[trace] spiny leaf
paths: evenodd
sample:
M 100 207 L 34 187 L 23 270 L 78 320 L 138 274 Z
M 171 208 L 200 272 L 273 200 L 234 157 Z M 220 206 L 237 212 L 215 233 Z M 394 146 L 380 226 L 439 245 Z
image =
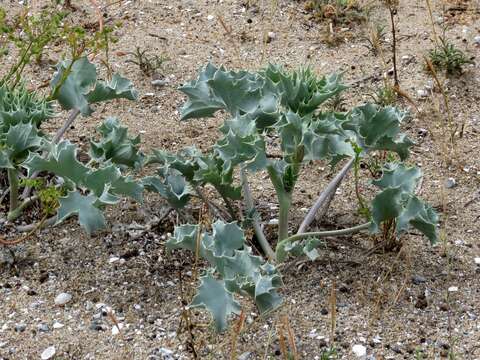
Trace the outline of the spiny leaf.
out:
M 64 141 L 55 146 L 54 146 L 47 159 L 43 159 L 39 154 L 31 153 L 30 157 L 22 165 L 27 168 L 30 173 L 37 171 L 48 171 L 57 175 L 65 179 L 67 179 L 78 185 L 84 184 L 84 180 L 89 170 L 88 168 L 77 160 L 77 147 L 69 142 L 68 141 Z
M 235 250 L 243 248 L 244 243 L 244 233 L 242 229 L 235 223 L 225 223 L 219 220 L 217 220 L 213 225 L 213 253 L 216 257 L 227 256 L 232 256 Z
M 57 216 L 57 222 L 60 222 L 73 215 L 78 215 L 80 225 L 84 228 L 89 235 L 98 230 L 105 228 L 105 220 L 102 211 L 98 209 L 95 205 L 98 199 L 95 195 L 89 195 L 85 196 L 80 194 L 78 191 L 72 191 L 65 197 L 61 197 L 59 200 L 60 205 Z
M 6 135 L 5 144 L 7 147 L 11 149 L 10 156 L 13 162 L 17 162 L 21 161 L 26 157 L 29 150 L 34 150 L 40 147 L 43 138 L 39 136 L 38 131 L 32 124 L 19 123 L 19 124 L 10 127 Z
M 408 201 L 403 212 L 397 221 L 397 232 L 399 233 L 407 229 L 409 224 L 428 237 L 432 244 L 437 242 L 437 234 L 436 225 L 438 222 L 438 216 L 433 209 L 415 196 L 412 196 Z
M 372 231 L 377 231 L 382 222 L 396 219 L 396 233 L 399 234 L 408 229 L 408 226 L 412 226 L 429 238 L 432 243 L 437 242 L 437 236 L 436 225 L 438 222 L 438 217 L 432 208 L 416 197 L 414 193 L 417 184 L 421 177 L 421 171 L 414 167 L 408 167 L 402 164 L 390 164 L 384 171 L 381 179 L 372 182 L 384 190 L 375 197 L 372 203 Z
M 212 155 L 207 157 L 199 157 L 196 162 L 198 166 L 198 170 L 196 170 L 193 179 L 196 182 L 200 184 L 212 184 L 222 196 L 234 200 L 241 200 L 241 186 L 235 186 L 233 183 L 233 168 L 228 171 L 224 171 L 224 162 L 219 158 Z
M 255 111 L 258 107 L 259 89 L 261 81 L 257 75 L 242 71 L 240 72 L 226 71 L 222 68 L 217 69 L 214 65 L 208 64 L 197 80 L 188 83 L 180 88 L 181 91 L 187 94 L 189 98 L 181 110 L 181 116 L 183 120 L 191 118 L 207 117 L 212 116 L 217 111 L 221 109 L 227 110 L 230 114 L 234 115 L 240 112 L 242 113 Z
M 143 185 L 147 190 L 159 193 L 164 198 L 168 201 L 170 205 L 177 209 L 183 208 L 189 201 L 192 190 L 185 180 L 185 178 L 178 174 L 168 174 L 162 179 L 159 177 L 154 176 L 146 177 L 142 180 Z
M 58 85 L 60 87 L 55 95 L 57 99 L 64 109 L 77 109 L 84 115 L 90 115 L 93 111 L 89 104 L 114 99 L 123 98 L 133 100 L 137 99 L 137 94 L 130 81 L 116 74 L 113 76 L 111 81 L 97 81 L 97 76 L 95 64 L 90 63 L 87 57 L 82 57 L 77 60 L 72 65 L 70 60 L 60 62 L 57 66 L 57 70 L 51 82 L 52 89 L 56 90 Z
M 89 103 L 86 96 L 94 86 L 96 81 L 96 69 L 94 64 L 90 63 L 86 57 L 83 57 L 74 62 L 74 64 L 70 67 L 72 61 L 68 60 L 60 62 L 57 66 L 57 70 L 51 82 L 52 90 L 66 77 L 66 79 L 62 85 L 58 92 L 57 99 L 64 109 L 69 109 L 76 108 L 84 115 L 89 115 L 93 112 L 89 105 Z M 69 68 L 70 68 L 70 73 L 66 74 Z
M 2 148 L 4 149 L 0 149 L 0 168 L 8 168 L 13 169 L 15 168 L 10 159 L 11 159 L 11 150 L 7 148 Z
M 16 125 L 22 123 L 30 123 L 38 129 L 41 123 L 54 115 L 52 108 L 52 104 L 39 96 L 35 91 L 28 91 L 22 82 L 13 89 L 11 89 L 5 86 L 0 86 L 0 133 L 6 133 L 10 126 Z
M 400 135 L 400 125 L 406 119 L 406 114 L 392 107 L 381 108 L 372 104 L 366 104 L 352 110 L 342 127 L 348 130 L 353 130 L 357 136 L 357 142 L 362 148 L 373 150 L 386 150 L 395 151 L 400 157 L 404 161 L 408 156 L 409 149 L 414 143 L 404 135 Z
M 240 314 L 241 305 L 233 298 L 233 294 L 226 289 L 224 281 L 214 279 L 210 272 L 206 272 L 208 273 L 200 278 L 201 282 L 197 295 L 195 295 L 189 307 L 195 308 L 199 307 L 208 310 L 212 315 L 215 324 L 216 332 L 223 332 L 227 327 L 227 320 L 229 315 L 234 314 Z
M 131 81 L 115 73 L 110 81 L 100 81 L 96 83 L 94 90 L 87 94 L 87 100 L 90 104 L 109 100 L 122 98 L 130 100 L 136 100 L 138 96 L 137 90 L 136 92 Z
M 121 126 L 117 118 L 107 118 L 98 129 L 103 138 L 98 142 L 91 141 L 90 156 L 94 159 L 100 162 L 110 161 L 116 164 L 132 168 L 137 168 L 141 166 L 144 158 L 139 149 L 140 140 L 139 136 L 131 139 L 128 135 L 128 128 Z
M 309 67 L 290 72 L 285 71 L 282 67 L 270 64 L 264 71 L 262 75 L 271 82 L 270 89 L 280 96 L 282 105 L 293 112 L 295 112 L 302 116 L 313 113 L 320 105 L 330 98 L 336 95 L 347 88 L 341 82 L 341 75 L 335 74 L 328 77 L 318 78 Z
M 373 180 L 372 183 L 377 186 L 383 189 L 390 187 L 400 187 L 404 191 L 410 193 L 414 191 L 416 187 L 422 176 L 421 170 L 416 167 L 408 167 L 403 164 L 391 164 L 383 170 L 383 174 L 381 178 L 377 180 Z

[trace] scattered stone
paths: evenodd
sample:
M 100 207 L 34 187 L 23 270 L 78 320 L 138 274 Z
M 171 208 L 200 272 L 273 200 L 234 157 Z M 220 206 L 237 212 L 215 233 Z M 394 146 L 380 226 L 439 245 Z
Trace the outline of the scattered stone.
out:
M 413 275 L 412 278 L 412 282 L 416 285 L 418 285 L 426 282 L 427 281 L 423 276 L 417 275 Z
M 159 349 L 159 352 L 162 357 L 163 360 L 172 360 L 174 359 L 173 354 L 174 354 L 173 351 L 167 348 L 162 347 L 162 348 Z
M 479 36 L 475 36 L 473 40 L 474 44 L 480 46 L 480 34 Z
M 209 14 L 207 17 L 207 20 L 210 21 L 214 20 L 215 16 L 214 18 L 214 15 Z
M 156 79 L 158 80 L 153 80 L 151 81 L 151 85 L 155 87 L 162 87 L 168 84 L 169 81 L 166 79 Z
M 457 286 L 452 286 L 448 288 L 448 292 L 457 292 L 459 290 Z
M 108 261 L 109 263 L 113 263 L 119 260 L 120 260 L 120 258 L 116 256 L 111 256 L 113 257 L 110 257 Z
M 92 330 L 97 331 L 104 331 L 107 329 L 106 324 L 105 326 L 101 320 L 93 320 L 91 323 L 89 328 Z
M 25 331 L 25 330 L 27 326 L 25 323 L 20 323 L 15 325 L 15 331 L 20 333 Z
M 365 346 L 360 344 L 357 344 L 352 347 L 352 351 L 357 357 L 362 358 L 366 358 L 366 354 L 367 350 Z
M 452 188 L 454 188 L 456 185 L 456 180 L 453 178 L 452 177 L 448 178 L 445 182 L 445 187 L 449 189 Z
M 64 327 L 65 326 L 61 323 L 57 321 L 56 320 L 52 326 L 55 329 L 59 329 Z
M 251 358 L 251 354 L 253 353 L 247 351 L 247 352 L 242 353 L 238 358 L 238 360 L 247 360 Z
M 480 265 L 480 257 L 476 257 L 475 256 L 474 261 L 476 265 Z
M 114 336 L 119 334 L 121 329 L 123 328 L 123 324 L 121 323 L 117 323 L 119 324 L 114 324 L 111 331 L 112 335 Z
M 37 326 L 38 331 L 44 332 L 48 332 L 50 330 L 48 324 L 42 323 Z
M 432 91 L 434 88 L 434 82 L 431 80 L 430 80 L 426 83 L 425 88 L 426 89 Z
M 276 39 L 277 36 L 275 32 L 268 32 L 266 42 L 269 43 Z
M 423 89 L 419 89 L 418 91 L 417 89 L 417 96 L 420 98 L 424 98 L 428 97 L 428 93 L 427 91 Z
M 54 301 L 56 306 L 63 306 L 67 304 L 67 303 L 71 301 L 72 297 L 73 296 L 68 293 L 60 293 L 55 299 Z
M 395 345 L 393 345 L 392 347 L 391 345 L 391 350 L 396 353 L 398 354 L 402 354 L 402 351 L 399 346 Z
M 41 359 L 44 360 L 48 360 L 52 358 L 55 355 L 56 351 L 55 347 L 53 346 L 51 346 L 47 348 L 41 353 Z

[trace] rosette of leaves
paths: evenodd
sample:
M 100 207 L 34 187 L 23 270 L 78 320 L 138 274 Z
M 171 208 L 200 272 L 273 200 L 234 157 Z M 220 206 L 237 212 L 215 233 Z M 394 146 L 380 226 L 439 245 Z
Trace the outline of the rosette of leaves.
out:
M 42 122 L 50 118 L 54 115 L 52 108 L 52 103 L 41 97 L 33 91 L 28 91 L 22 83 L 13 88 L 10 88 L 6 85 L 0 86 L 0 133 L 6 133 L 10 127 L 22 123 L 30 123 L 38 129 Z
M 348 88 L 341 83 L 341 75 L 334 75 L 318 78 L 310 68 L 293 71 L 287 71 L 278 66 L 270 65 L 265 69 L 256 73 L 228 71 L 208 64 L 196 80 L 190 82 L 179 89 L 188 95 L 188 100 L 182 108 L 181 117 L 185 119 L 213 116 L 218 110 L 224 110 L 230 115 L 221 128 L 222 136 L 213 147 L 213 154 L 222 159 L 226 172 L 238 167 L 252 171 L 266 169 L 273 184 L 279 201 L 279 219 L 278 242 L 289 238 L 288 218 L 294 189 L 304 164 L 310 161 L 329 160 L 332 166 L 344 158 L 358 158 L 378 149 L 398 154 L 401 160 L 405 159 L 413 142 L 399 131 L 406 114 L 391 107 L 383 108 L 369 104 L 360 106 L 344 113 L 324 110 L 321 104 Z M 281 158 L 267 156 L 266 143 L 272 140 L 280 146 Z
M 142 203 L 143 186 L 135 181 L 131 176 L 124 176 L 114 157 L 106 158 L 104 162 L 98 163 L 99 158 L 95 159 L 96 167 L 90 166 L 91 162 L 85 164 L 79 161 L 77 155 L 77 146 L 67 141 L 63 141 L 58 144 L 48 142 L 43 145 L 49 151 L 46 159 L 37 153 L 30 153 L 29 157 L 21 166 L 27 168 L 30 174 L 34 172 L 47 172 L 53 174 L 62 179 L 63 185 L 68 191 L 67 195 L 59 199 L 60 206 L 57 215 L 57 223 L 73 215 L 78 215 L 80 225 L 90 234 L 105 227 L 105 219 L 101 210 L 107 205 L 117 204 L 124 196 Z M 108 137 L 107 129 L 113 132 L 116 127 L 108 127 L 113 124 L 109 121 L 101 127 L 104 136 Z M 102 154 L 108 152 L 97 144 L 96 149 L 91 149 L 90 153 L 102 150 Z M 138 144 L 136 144 L 133 153 L 138 155 Z M 121 128 L 117 121 L 116 124 L 117 128 Z
M 234 223 L 227 223 L 217 220 L 212 227 L 212 233 L 203 232 L 198 225 L 183 225 L 175 228 L 174 234 L 167 242 L 167 248 L 172 249 L 182 248 L 197 253 L 210 264 L 211 268 L 200 278 L 201 284 L 190 305 L 192 307 L 204 308 L 211 313 L 217 331 L 226 330 L 228 317 L 233 313 L 237 314 L 241 311 L 239 302 L 234 298 L 234 294 L 247 295 L 254 301 L 261 313 L 266 313 L 275 310 L 281 303 L 281 298 L 278 291 L 282 284 L 281 278 L 274 266 L 264 261 L 261 257 L 253 255 L 251 249 L 245 245 L 245 237 L 242 229 Z

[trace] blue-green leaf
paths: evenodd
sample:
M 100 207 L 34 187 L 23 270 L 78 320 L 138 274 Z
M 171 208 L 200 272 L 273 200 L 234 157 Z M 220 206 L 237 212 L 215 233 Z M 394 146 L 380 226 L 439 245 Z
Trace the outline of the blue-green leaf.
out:
M 72 191 L 65 197 L 61 197 L 59 200 L 60 205 L 57 216 L 57 221 L 60 222 L 73 215 L 78 215 L 80 225 L 84 228 L 86 232 L 90 235 L 96 231 L 105 228 L 105 220 L 102 211 L 95 206 L 98 199 L 95 195 L 89 195 L 85 196 L 80 194 L 78 191 Z

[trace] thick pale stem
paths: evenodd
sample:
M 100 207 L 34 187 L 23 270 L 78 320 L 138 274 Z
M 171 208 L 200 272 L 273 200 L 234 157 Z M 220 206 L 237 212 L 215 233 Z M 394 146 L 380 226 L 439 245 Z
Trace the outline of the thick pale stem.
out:
M 291 194 L 279 194 L 279 222 L 278 237 L 278 241 L 282 241 L 284 239 L 288 238 L 289 213 L 290 208 L 291 204 Z
M 268 173 L 276 192 L 279 203 L 279 211 L 278 238 L 278 242 L 288 237 L 288 225 L 289 211 L 291 203 L 291 193 L 287 192 L 284 187 L 281 179 L 276 171 L 272 166 L 267 167 Z
M 60 141 L 64 134 L 71 126 L 80 113 L 80 110 L 76 109 L 72 109 L 72 110 L 69 115 L 69 116 L 65 122 L 62 126 L 57 132 L 54 137 L 53 140 L 54 143 L 58 143 Z
M 20 232 L 29 232 L 33 230 L 34 229 L 40 229 L 46 227 L 51 226 L 55 224 L 57 220 L 57 216 L 53 216 L 43 221 L 43 223 L 41 222 L 35 223 L 37 224 L 32 224 L 19 226 L 15 229 Z
M 7 169 L 8 179 L 8 180 L 10 187 L 10 198 L 9 209 L 10 211 L 16 209 L 18 206 L 18 196 L 19 186 L 18 171 L 15 169 Z
M 283 261 L 286 256 L 285 246 L 292 242 L 302 240 L 309 238 L 316 238 L 330 236 L 337 236 L 346 235 L 358 232 L 370 228 L 371 222 L 363 224 L 353 227 L 344 229 L 316 232 L 303 233 L 294 235 L 287 238 L 277 244 L 276 251 L 276 257 L 277 261 Z
M 240 173 L 245 202 L 248 212 L 254 215 L 252 220 L 255 233 L 258 241 L 264 252 L 271 261 L 274 261 L 275 257 L 275 253 L 270 245 L 263 232 L 259 221 L 254 212 L 256 211 L 254 205 L 245 169 L 242 168 Z
M 332 180 L 325 189 L 320 195 L 312 207 L 309 211 L 299 227 L 297 234 L 303 234 L 309 226 L 313 221 L 317 213 L 321 207 L 332 199 L 335 192 L 338 187 L 351 168 L 355 161 L 355 158 L 351 158 L 348 162 Z

